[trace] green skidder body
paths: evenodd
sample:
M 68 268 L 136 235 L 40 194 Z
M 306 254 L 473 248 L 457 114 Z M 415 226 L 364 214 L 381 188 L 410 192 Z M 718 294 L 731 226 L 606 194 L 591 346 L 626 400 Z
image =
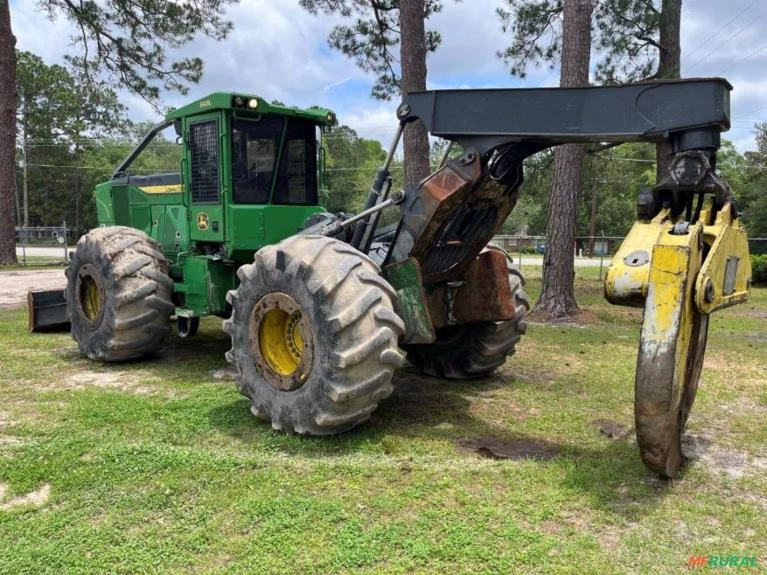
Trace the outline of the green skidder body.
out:
M 182 318 L 197 318 L 207 315 L 228 316 L 226 292 L 236 287 L 238 266 L 253 261 L 253 252 L 297 233 L 311 215 L 323 211 L 317 194 L 323 185 L 319 133 L 335 121 L 333 113 L 320 107 L 304 110 L 271 104 L 256 96 L 233 93 L 214 93 L 168 114 L 165 120 L 154 128 L 115 172 L 111 180 L 95 187 L 99 226 L 127 226 L 144 232 L 157 242 L 169 265 L 168 273 L 174 284 L 175 314 Z M 178 172 L 150 175 L 133 175 L 129 166 L 158 133 L 172 125 L 184 150 Z
M 666 142 L 675 154 L 668 171 L 652 190 L 642 190 L 637 201 L 637 221 L 606 274 L 605 295 L 613 304 L 644 307 L 635 385 L 636 436 L 644 464 L 659 475 L 671 478 L 682 466 L 681 436 L 695 397 L 707 341 L 709 313 L 747 300 L 752 277 L 747 240 L 729 187 L 714 170 L 722 132 L 730 127 L 729 83 L 721 77 L 586 88 L 449 90 L 407 93 L 396 112 L 397 131 L 360 214 L 326 214 L 318 202 L 323 162 L 318 137 L 335 119 L 326 109 L 302 110 L 269 104 L 252 95 L 216 93 L 169 114 L 118 167 L 109 182 L 96 187 L 100 227 L 81 237 L 67 272 L 66 309 L 80 352 L 97 361 L 124 361 L 157 352 L 174 322 L 181 337 L 194 334 L 201 315 L 219 315 L 233 347 L 225 354 L 236 370 L 238 391 L 249 399 L 251 413 L 283 431 L 315 435 L 339 433 L 363 423 L 393 390 L 393 373 L 406 360 L 424 374 L 446 379 L 482 378 L 503 365 L 526 330 L 525 317 L 530 307 L 522 277 L 505 252 L 488 244 L 518 203 L 525 158 L 555 145 L 594 142 Z M 457 158 L 446 157 L 434 173 L 404 190 L 392 190 L 391 166 L 406 125 L 415 121 L 463 150 Z M 184 149 L 178 173 L 133 176 L 129 166 L 158 132 L 173 125 Z M 29 323 L 49 327 L 59 316 L 50 300 L 38 299 Z M 393 225 L 381 225 L 381 212 L 390 208 L 400 212 Z

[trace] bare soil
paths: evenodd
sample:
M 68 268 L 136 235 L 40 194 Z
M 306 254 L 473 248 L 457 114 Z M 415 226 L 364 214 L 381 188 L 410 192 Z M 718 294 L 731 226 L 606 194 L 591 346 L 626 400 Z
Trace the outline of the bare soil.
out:
M 507 442 L 503 442 L 491 437 L 461 441 L 457 445 L 458 450 L 474 452 L 483 457 L 495 459 L 535 459 L 545 461 L 555 458 L 561 453 L 558 445 L 541 439 L 520 438 Z
M 41 507 L 49 498 L 51 489 L 49 484 L 43 484 L 40 488 L 29 493 L 12 498 L 6 501 L 6 494 L 8 491 L 8 486 L 0 482 L 0 510 L 9 510 L 15 507 L 26 505 L 31 505 L 35 507 Z
M 623 439 L 629 436 L 633 431 L 633 429 L 629 430 L 623 425 L 614 421 L 603 419 L 597 419 L 591 422 L 599 429 L 599 432 L 609 438 L 618 439 Z
M 66 279 L 63 268 L 54 270 L 40 270 L 30 271 L 24 270 L 0 272 L 0 309 L 9 309 L 26 305 L 28 290 L 46 290 L 63 289 L 66 285 Z

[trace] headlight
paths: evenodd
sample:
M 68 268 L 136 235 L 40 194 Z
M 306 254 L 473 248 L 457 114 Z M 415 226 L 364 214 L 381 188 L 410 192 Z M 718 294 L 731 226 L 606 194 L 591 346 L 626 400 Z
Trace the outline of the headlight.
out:
M 253 98 L 248 101 L 248 107 L 251 109 L 255 109 L 257 108 L 259 104 L 258 99 L 254 98 Z

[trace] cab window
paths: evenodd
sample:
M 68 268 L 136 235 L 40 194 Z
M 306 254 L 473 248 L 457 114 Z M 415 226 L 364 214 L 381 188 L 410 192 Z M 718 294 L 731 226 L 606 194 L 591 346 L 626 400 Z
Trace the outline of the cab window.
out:
M 232 122 L 232 174 L 233 198 L 236 203 L 254 203 L 263 204 L 268 203 L 273 181 L 285 119 L 274 117 L 263 117 L 257 121 L 234 118 Z
M 272 203 L 277 204 L 302 205 L 314 205 L 318 204 L 317 189 L 317 150 L 316 125 L 312 122 L 304 120 L 290 119 L 287 128 L 285 142 L 281 159 L 277 182 Z

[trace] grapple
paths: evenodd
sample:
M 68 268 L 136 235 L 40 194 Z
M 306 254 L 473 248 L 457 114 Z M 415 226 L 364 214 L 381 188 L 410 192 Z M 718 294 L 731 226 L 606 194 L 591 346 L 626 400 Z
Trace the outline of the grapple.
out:
M 706 199 L 704 190 L 679 195 L 687 202 L 695 200 L 704 207 L 688 217 L 685 212 L 675 215 L 670 205 L 662 209 L 654 218 L 637 221 L 616 255 L 606 277 L 605 293 L 608 300 L 619 305 L 640 306 L 644 309 L 638 354 L 635 384 L 635 414 L 636 434 L 642 460 L 648 468 L 664 477 L 672 477 L 683 464 L 681 437 L 695 397 L 704 359 L 710 312 L 747 300 L 751 277 L 751 269 L 746 236 L 738 222 L 735 205 L 725 187 L 719 198 L 716 193 Z M 662 184 L 656 188 L 656 195 L 662 193 Z
M 513 209 L 523 174 L 522 161 L 536 152 L 560 144 L 586 142 L 666 142 L 674 155 L 668 174 L 652 189 L 639 193 L 636 222 L 615 257 L 606 277 L 605 295 L 612 303 L 644 308 L 635 381 L 636 432 L 642 460 L 649 469 L 663 476 L 672 477 L 683 464 L 680 439 L 696 393 L 706 346 L 709 313 L 747 300 L 751 274 L 747 242 L 730 189 L 714 171 L 721 132 L 730 128 L 729 83 L 721 77 L 667 82 L 652 82 L 620 86 L 559 89 L 487 90 L 443 90 L 406 95 L 397 113 L 402 125 L 420 118 L 430 133 L 460 144 L 465 151 L 462 157 L 447 162 L 413 190 L 408 190 L 400 206 L 402 215 L 383 263 L 390 268 L 414 261 L 431 302 L 442 287 L 458 285 L 477 255 Z M 428 305 L 427 314 L 435 324 L 444 305 Z M 406 325 L 425 323 L 402 310 Z M 375 187 L 367 207 L 376 205 Z M 481 301 L 471 309 L 484 310 Z

